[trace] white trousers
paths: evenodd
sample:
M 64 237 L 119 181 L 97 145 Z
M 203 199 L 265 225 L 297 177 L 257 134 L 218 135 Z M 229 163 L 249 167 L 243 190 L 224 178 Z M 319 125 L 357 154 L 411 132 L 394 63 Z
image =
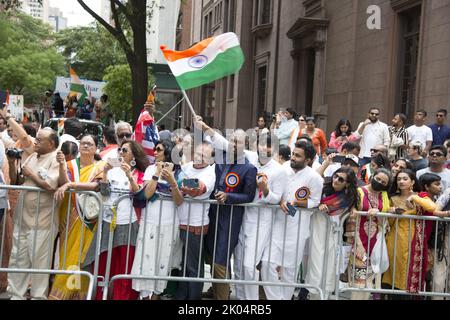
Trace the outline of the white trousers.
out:
M 9 264 L 9 268 L 26 269 L 50 269 L 53 251 L 53 246 L 56 235 L 56 226 L 53 230 L 53 235 L 51 229 L 37 230 L 21 229 L 15 224 L 13 234 L 13 246 Z M 11 300 L 25 300 L 25 294 L 31 282 L 31 299 L 47 299 L 49 282 L 49 274 L 8 273 L 8 292 L 11 296 Z
M 150 276 L 168 276 L 172 268 L 174 259 L 179 261 L 178 253 L 175 252 L 179 238 L 179 228 L 172 225 L 157 225 L 146 222 L 142 222 L 140 226 L 138 234 L 134 260 L 132 268 L 131 274 L 135 275 Z M 165 289 L 167 285 L 167 280 L 150 280 L 132 279 L 132 288 L 141 293 L 141 297 L 147 297 L 153 294 L 161 294 Z M 144 224 L 147 224 L 145 230 L 144 235 Z
M 450 267 L 449 265 L 450 259 L 448 255 L 448 243 L 449 231 L 447 226 L 446 234 L 445 234 L 443 247 L 445 258 L 440 261 L 436 261 L 433 269 L 433 273 L 432 288 L 434 292 L 444 293 L 450 293 Z M 432 297 L 433 300 L 442 300 L 442 297 Z M 438 253 L 433 252 L 435 258 Z
M 296 283 L 296 268 L 292 268 L 280 267 L 276 264 L 267 262 L 268 261 L 262 261 L 261 272 L 261 277 L 263 281 L 268 282 Z M 291 300 L 295 290 L 295 287 L 279 286 L 264 286 L 265 293 L 268 300 Z M 276 270 L 279 268 L 279 271 Z
M 318 287 L 322 287 L 322 281 L 325 281 L 326 289 L 327 292 L 332 292 L 335 286 L 335 268 L 337 247 L 336 242 L 336 236 L 332 231 L 332 224 L 328 217 L 321 213 L 315 213 L 311 218 L 311 235 L 309 239 L 311 247 L 311 251 L 309 257 L 306 278 L 306 283 Z M 318 291 L 314 289 L 307 289 L 314 294 L 318 294 Z M 324 269 L 325 265 L 325 259 L 326 261 L 326 270 Z M 327 228 L 329 224 L 329 229 L 327 234 Z M 325 251 L 327 251 L 327 255 L 325 257 Z

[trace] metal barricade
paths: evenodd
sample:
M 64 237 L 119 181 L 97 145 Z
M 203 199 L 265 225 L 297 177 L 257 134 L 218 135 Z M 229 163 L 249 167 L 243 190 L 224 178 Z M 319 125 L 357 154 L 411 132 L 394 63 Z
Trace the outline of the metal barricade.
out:
M 60 280 L 65 276 L 69 276 L 65 285 L 68 290 L 78 290 L 78 283 L 82 277 L 88 278 L 85 296 L 87 300 L 91 299 L 96 286 L 98 270 L 98 258 L 94 259 L 92 272 L 83 270 L 83 252 L 87 247 L 87 241 L 84 240 L 86 225 L 81 223 L 79 235 L 71 229 L 76 224 L 70 225 L 70 222 L 75 222 L 72 200 L 72 195 L 86 194 L 94 198 L 100 208 L 100 215 L 92 237 L 101 238 L 102 214 L 102 201 L 97 193 L 88 191 L 78 191 L 70 190 L 66 192 L 67 204 L 67 209 L 54 199 L 54 193 L 36 187 L 1 185 L 0 189 L 21 191 L 14 209 L 13 222 L 12 248 L 8 267 L 1 267 L 0 272 L 9 274 L 10 282 L 15 284 L 10 289 L 17 295 L 24 297 L 26 291 L 30 288 L 32 296 L 35 291 L 38 298 L 45 299 L 45 293 L 51 294 L 49 289 L 53 290 L 54 283 L 50 289 L 48 283 L 50 275 L 55 275 L 55 281 Z M 78 251 L 78 259 L 73 265 L 67 266 L 68 254 L 68 237 L 79 243 L 79 251 L 72 247 L 73 252 Z M 0 251 L 0 266 L 3 266 L 3 258 L 6 241 L 5 232 L 6 224 L 4 220 Z M 63 244 L 61 250 L 55 250 L 55 244 Z M 65 225 L 58 223 L 61 217 L 65 220 Z M 42 277 L 33 276 L 30 282 L 30 275 L 42 275 Z M 99 247 L 94 249 L 96 258 Z M 78 219 L 85 218 L 83 213 Z M 58 261 L 58 256 L 62 262 Z
M 364 249 L 367 255 L 365 271 L 366 276 L 364 288 L 355 286 L 356 268 L 355 263 L 349 264 L 348 271 L 350 285 L 346 288 L 340 288 L 338 279 L 336 279 L 336 299 L 345 292 L 374 293 L 396 296 L 402 295 L 406 298 L 421 297 L 441 297 L 450 298 L 449 285 L 448 281 L 449 277 L 450 239 L 448 235 L 449 219 L 432 216 L 412 215 L 402 215 L 386 213 L 379 213 L 369 216 L 367 212 L 354 212 L 358 216 L 357 221 L 362 217 L 368 217 L 368 231 L 373 225 L 372 217 L 378 219 L 377 229 L 380 234 L 381 238 L 377 240 L 378 260 L 385 264 L 388 256 L 388 268 L 385 272 L 376 274 L 369 280 L 367 274 L 372 274 L 372 253 L 376 254 L 374 244 L 369 236 L 367 245 Z M 427 272 L 424 268 L 428 262 L 429 253 L 433 254 L 432 282 L 429 287 L 423 274 Z M 351 215 L 347 214 L 342 220 L 339 230 L 340 248 L 337 259 L 342 259 L 343 237 L 343 231 L 348 220 Z M 446 226 L 443 247 L 438 250 L 437 234 L 440 226 Z M 438 263 L 443 264 L 440 269 L 445 268 L 444 275 L 438 276 L 445 278 L 438 281 L 443 290 L 436 290 L 438 273 L 437 269 Z M 429 248 L 427 243 L 430 232 L 435 231 L 434 245 Z M 355 261 L 357 257 L 357 249 L 354 241 L 350 260 Z M 355 240 L 360 230 L 357 222 L 354 234 Z M 443 261 L 438 261 L 437 255 L 441 250 L 443 257 Z M 409 290 L 414 283 L 418 283 L 418 290 Z M 402 234 L 399 233 L 399 224 L 402 224 Z M 413 248 L 413 239 L 417 240 Z M 415 266 L 411 266 L 411 263 L 419 263 Z M 434 228 L 430 225 L 435 222 Z M 382 245 L 385 240 L 386 246 Z M 414 237 L 419 234 L 419 238 Z M 339 273 L 337 268 L 335 273 Z M 406 262 L 405 266 L 401 265 Z M 415 275 L 410 272 L 415 272 Z
M 123 233 L 127 232 L 126 251 L 126 260 L 121 262 L 125 267 L 126 272 L 111 275 L 112 263 L 120 263 L 112 258 L 116 233 L 114 223 L 110 224 L 104 281 L 98 283 L 103 290 L 102 299 L 107 299 L 110 290 L 114 288 L 114 283 L 119 280 L 141 282 L 146 285 L 138 285 L 141 289 L 151 282 L 153 288 L 164 288 L 166 281 L 172 281 L 192 283 L 200 283 L 233 284 L 237 286 L 256 286 L 288 288 L 304 288 L 316 291 L 320 299 L 326 298 L 325 290 L 329 293 L 334 290 L 334 279 L 332 279 L 332 289 L 327 288 L 327 274 L 334 275 L 337 250 L 333 252 L 332 266 L 328 265 L 328 259 L 322 259 L 319 273 L 324 274 L 316 284 L 296 282 L 305 247 L 305 243 L 301 233 L 302 225 L 300 216 L 317 214 L 324 217 L 325 224 L 319 232 L 326 233 L 322 236 L 328 244 L 331 236 L 336 245 L 341 242 L 336 241 L 339 224 L 333 222 L 328 216 L 316 210 L 300 209 L 298 221 L 294 226 L 290 221 L 291 217 L 284 214 L 277 205 L 244 204 L 240 205 L 218 205 L 215 200 L 201 200 L 184 199 L 184 204 L 188 206 L 188 220 L 191 224 L 191 215 L 196 214 L 199 225 L 197 231 L 199 238 L 194 238 L 193 231 L 180 230 L 176 207 L 170 198 L 159 197 L 159 202 L 152 212 L 148 212 L 147 207 L 142 209 L 138 235 L 137 239 L 130 239 L 134 217 L 134 208 L 130 205 L 131 195 L 124 195 L 117 198 L 111 207 L 113 215 L 124 200 L 128 204 L 127 222 L 123 225 L 127 231 L 121 230 L 119 237 L 123 238 Z M 236 237 L 233 233 L 233 219 L 243 219 L 233 212 L 237 207 L 254 208 L 258 211 L 256 227 L 252 232 L 255 237 L 253 245 L 257 250 L 236 252 Z M 288 260 L 294 261 L 291 267 L 292 281 L 264 281 L 261 269 L 261 279 L 254 273 L 250 280 L 242 275 L 243 267 L 254 269 L 263 262 L 274 263 L 278 266 L 284 266 Z M 224 278 L 208 278 L 201 274 L 205 252 L 210 256 L 211 274 L 214 274 L 216 266 L 216 252 L 225 250 L 227 256 L 232 258 L 226 261 Z M 214 232 L 207 240 L 204 226 L 208 216 L 209 205 L 216 205 L 216 218 L 220 215 L 220 207 L 230 207 L 228 226 L 220 225 L 218 217 L 214 223 L 209 223 L 209 233 Z M 190 243 L 194 243 L 198 252 L 197 273 L 187 266 L 188 250 Z M 262 217 L 261 210 L 270 210 L 270 223 L 266 223 L 263 229 L 260 224 Z M 218 246 L 218 231 L 223 232 L 223 228 L 228 234 L 225 238 L 226 244 L 224 248 Z M 276 224 L 283 227 L 282 235 L 275 233 L 273 228 Z M 180 276 L 171 276 L 171 268 L 182 270 Z M 213 247 L 208 250 L 204 247 L 206 240 L 213 241 Z M 238 238 L 243 248 L 246 248 L 246 236 Z M 282 249 L 274 245 L 274 236 L 282 243 Z M 186 233 L 184 244 L 180 244 L 180 233 Z M 245 235 L 246 224 L 242 223 L 240 233 Z M 290 240 L 288 229 L 298 238 Z M 309 234 L 309 217 L 305 223 L 305 228 Z M 324 257 L 328 256 L 328 245 L 324 245 L 325 253 Z M 271 258 L 275 251 L 279 252 L 277 259 Z M 135 251 L 135 258 L 130 260 L 130 252 Z M 244 261 L 253 261 L 250 266 L 244 266 Z M 190 272 L 197 275 L 193 277 L 186 276 Z M 181 255 L 176 249 L 183 248 Z M 161 259 L 161 253 L 165 253 L 166 257 Z M 200 220 L 198 211 L 202 210 Z M 170 241 L 170 246 L 163 241 Z M 129 263 L 133 264 L 131 272 Z M 103 248 L 100 253 L 106 254 Z M 136 241 L 136 247 L 131 246 Z M 150 215 L 153 220 L 149 222 Z M 190 208 L 195 205 L 195 209 Z

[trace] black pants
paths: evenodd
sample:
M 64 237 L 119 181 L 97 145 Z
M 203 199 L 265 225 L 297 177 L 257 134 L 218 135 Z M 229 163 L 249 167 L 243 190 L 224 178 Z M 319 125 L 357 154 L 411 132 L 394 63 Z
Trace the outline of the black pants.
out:
M 180 233 L 180 237 L 183 243 L 183 255 L 181 277 L 202 278 L 204 277 L 204 257 L 201 245 L 203 246 L 205 242 L 201 235 L 195 235 L 194 233 L 181 230 Z M 190 282 L 180 281 L 177 290 L 175 297 L 178 300 L 201 300 L 201 296 L 203 289 L 204 282 Z M 186 268 L 184 269 L 185 264 L 186 264 Z M 198 268 L 200 263 L 200 269 Z

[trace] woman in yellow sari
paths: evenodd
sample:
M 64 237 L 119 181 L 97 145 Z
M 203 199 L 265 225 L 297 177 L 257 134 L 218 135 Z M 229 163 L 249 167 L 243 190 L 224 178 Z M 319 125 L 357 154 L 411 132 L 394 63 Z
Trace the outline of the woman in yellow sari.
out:
M 98 141 L 96 137 L 89 135 L 84 135 L 80 142 L 80 157 L 67 163 L 67 178 L 66 182 L 55 194 L 55 198 L 62 201 L 59 212 L 60 222 L 59 263 L 60 269 L 73 271 L 80 269 L 94 236 L 96 236 L 96 222 L 87 221 L 82 219 L 75 195 L 71 194 L 69 202 L 69 195 L 65 192 L 70 189 L 88 191 L 99 191 L 99 182 L 102 177 L 103 168 L 105 164 L 103 161 L 96 161 L 95 157 Z M 81 300 L 86 299 L 89 282 L 88 277 L 73 275 L 56 275 L 49 297 L 50 300 Z

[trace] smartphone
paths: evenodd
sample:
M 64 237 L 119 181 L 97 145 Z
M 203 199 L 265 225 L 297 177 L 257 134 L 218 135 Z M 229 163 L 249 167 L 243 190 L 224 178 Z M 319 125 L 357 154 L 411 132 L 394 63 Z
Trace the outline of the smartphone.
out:
M 167 169 L 171 172 L 172 172 L 174 168 L 174 164 L 172 163 L 166 163 L 168 162 L 164 163 L 163 168 L 166 169 Z
M 107 162 L 113 167 L 120 167 L 122 163 L 122 159 L 120 158 L 109 158 Z
M 197 179 L 184 179 L 183 182 L 183 186 L 189 188 L 195 189 L 199 188 L 199 180 Z
M 294 217 L 297 212 L 297 210 L 292 204 L 288 202 L 286 205 L 288 209 L 288 214 L 293 217 Z
M 343 163 L 345 161 L 346 157 L 345 156 L 341 156 L 339 155 L 332 158 L 332 159 L 334 163 Z
M 329 154 L 337 153 L 335 154 L 339 153 L 337 149 L 333 148 L 327 148 L 326 151 L 326 155 L 331 155 Z

